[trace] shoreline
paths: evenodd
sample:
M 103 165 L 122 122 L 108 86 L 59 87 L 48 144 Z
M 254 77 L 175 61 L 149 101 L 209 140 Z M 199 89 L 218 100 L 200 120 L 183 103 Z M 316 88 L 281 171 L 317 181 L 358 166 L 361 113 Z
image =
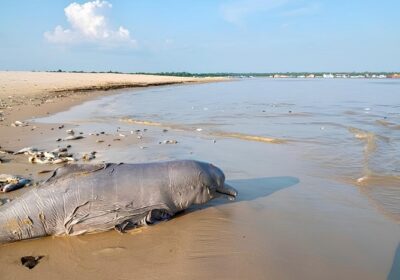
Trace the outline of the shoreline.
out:
M 30 106 L 39 107 L 43 106 L 44 113 L 54 113 L 78 104 L 87 100 L 105 95 L 118 93 L 118 90 L 158 86 L 227 81 L 231 79 L 220 77 L 192 78 L 182 77 L 146 75 L 126 74 L 82 73 L 29 72 L 0 71 L 0 126 L 2 127 L 6 120 L 14 117 L 25 118 L 37 117 L 37 111 L 32 117 L 27 110 L 23 110 L 24 114 L 17 114 L 13 116 L 12 112 L 21 111 L 19 106 Z M 57 106 L 60 103 L 65 106 Z M 26 104 L 27 99 L 29 100 L 29 104 Z
M 59 124 L 61 125 L 27 122 L 28 120 L 53 114 L 63 111 L 87 101 L 106 96 L 118 94 L 124 89 L 141 89 L 145 87 L 152 87 L 172 85 L 181 85 L 225 81 L 230 80 L 225 78 L 187 78 L 145 75 L 110 74 L 74 73 L 21 72 L 0 72 L 0 151 L 17 151 L 22 148 L 32 146 L 47 149 L 66 144 L 53 141 L 52 147 L 48 147 L 49 143 L 48 139 L 56 139 L 65 137 L 65 129 L 77 129 L 74 125 Z M 35 181 L 45 179 L 49 174 L 37 174 L 40 170 L 58 168 L 57 164 L 51 165 L 33 164 L 28 162 L 28 157 L 24 155 L 14 155 L 0 152 L 0 163 L 1 173 L 18 175 L 30 178 Z M 117 135 L 106 135 L 104 140 L 114 147 L 125 145 L 129 142 L 136 143 L 134 139 L 120 143 L 113 141 Z M 92 142 L 84 144 L 85 139 L 79 143 L 74 143 L 73 152 L 82 153 L 81 148 L 94 149 Z M 10 198 L 18 196 L 28 188 L 24 188 L 7 194 Z M 15 127 L 15 121 L 28 124 L 19 127 Z M 0 193 L 0 197 L 5 196 Z

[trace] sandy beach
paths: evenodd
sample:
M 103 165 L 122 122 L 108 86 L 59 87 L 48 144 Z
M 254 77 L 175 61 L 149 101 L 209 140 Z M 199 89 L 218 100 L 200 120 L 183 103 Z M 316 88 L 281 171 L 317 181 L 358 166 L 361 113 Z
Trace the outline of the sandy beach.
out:
M 199 207 L 195 207 L 168 221 L 149 227 L 143 227 L 121 234 L 115 231 L 74 237 L 49 237 L 0 245 L 0 279 L 133 279 L 137 277 L 144 279 L 384 279 L 396 280 L 400 260 L 400 231 L 397 215 L 394 220 L 383 213 L 357 187 L 341 184 L 331 179 L 322 166 L 306 160 L 296 143 L 287 137 L 271 138 L 267 135 L 255 135 L 227 129 L 211 130 L 209 123 L 200 118 L 195 127 L 184 123 L 182 116 L 178 125 L 166 120 L 120 119 L 116 122 L 104 120 L 103 126 L 99 126 L 96 112 L 109 109 L 112 104 L 123 107 L 137 91 L 123 92 L 128 88 L 177 84 L 186 84 L 181 86 L 156 87 L 138 91 L 143 96 L 137 99 L 138 106 L 155 118 L 157 114 L 149 111 L 159 109 L 154 102 L 154 108 L 144 106 L 158 99 L 160 93 L 175 99 L 167 102 L 179 108 L 181 102 L 173 94 L 183 89 L 194 92 L 190 100 L 200 93 L 211 91 L 215 85 L 225 87 L 223 78 L 185 78 L 138 75 L 13 72 L 0 72 L 1 121 L 0 126 L 0 150 L 7 151 L 1 155 L 0 173 L 15 174 L 30 178 L 37 182 L 49 177 L 49 173 L 39 174 L 43 170 L 54 170 L 58 165 L 28 163 L 27 155 L 12 155 L 7 152 L 31 146 L 40 149 L 49 150 L 70 144 L 69 151 L 81 159 L 83 153 L 99 152 L 90 164 L 105 161 L 124 162 L 160 161 L 173 158 L 192 158 L 211 161 L 224 169 L 228 182 L 238 189 L 239 195 L 235 202 L 216 200 Z M 20 257 L 31 256 L 44 256 L 36 267 L 30 270 L 21 265 Z M 0 199 L 13 199 L 32 188 L 26 187 L 9 193 L 0 193 Z M 86 137 L 76 141 L 56 141 L 66 137 L 68 128 Z M 60 123 L 40 121 L 53 116 L 57 120 L 73 116 L 84 119 L 80 122 L 69 121 Z M 211 101 L 208 107 L 188 108 L 187 119 L 196 112 L 208 113 L 213 105 Z M 165 139 L 177 139 L 177 145 L 162 145 Z M 307 115 L 283 112 L 291 118 Z M 243 100 L 235 100 L 234 104 L 244 104 Z M 232 85 L 228 92 L 241 85 Z M 239 123 L 238 114 L 232 113 Z M 13 126 L 17 120 L 23 124 Z M 185 102 L 182 107 L 191 107 Z M 245 108 L 238 106 L 240 112 Z
M 27 147 L 32 145 L 32 139 L 51 138 L 56 139 L 65 135 L 66 128 L 60 129 L 46 125 L 28 126 L 16 128 L 11 125 L 15 122 L 45 116 L 57 112 L 66 110 L 72 106 L 104 95 L 117 93 L 118 89 L 131 88 L 139 88 L 175 84 L 198 83 L 212 82 L 226 80 L 225 78 L 191 78 L 162 76 L 118 74 L 69 73 L 25 72 L 0 71 L 0 126 L 1 132 L 0 149 L 16 150 L 20 147 Z M 24 163 L 18 164 L 18 158 L 1 166 L 3 174 L 9 172 L 24 175 L 28 172 L 34 176 L 36 172 L 26 170 L 36 166 Z

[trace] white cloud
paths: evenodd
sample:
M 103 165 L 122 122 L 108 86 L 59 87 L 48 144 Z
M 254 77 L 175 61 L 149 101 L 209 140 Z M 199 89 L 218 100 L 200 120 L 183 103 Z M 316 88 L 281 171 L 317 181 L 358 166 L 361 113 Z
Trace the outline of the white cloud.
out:
M 44 36 L 49 42 L 57 44 L 70 44 L 93 43 L 104 47 L 123 46 L 127 46 L 132 47 L 136 46 L 136 41 L 131 38 L 129 30 L 121 26 L 118 29 L 114 30 L 109 26 L 109 23 L 105 15 L 106 10 L 112 8 L 112 5 L 108 1 L 95 0 L 95 1 L 84 3 L 85 4 L 72 3 L 64 9 L 65 15 L 71 27 L 64 29 L 61 25 L 56 26 L 53 31 L 45 32 Z
M 231 23 L 238 24 L 242 24 L 245 19 L 249 16 L 255 13 L 261 12 L 265 12 L 281 6 L 285 4 L 289 0 L 234 0 L 236 1 L 231 1 L 221 6 L 222 17 L 227 21 Z

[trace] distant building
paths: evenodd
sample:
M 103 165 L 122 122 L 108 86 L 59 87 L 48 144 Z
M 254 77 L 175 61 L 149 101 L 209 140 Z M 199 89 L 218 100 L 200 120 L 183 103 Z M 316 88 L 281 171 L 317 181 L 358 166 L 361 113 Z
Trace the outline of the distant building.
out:
M 391 78 L 400 79 L 400 74 L 398 73 L 394 73 L 396 74 L 389 75 L 388 78 Z
M 328 74 L 323 74 L 323 78 L 334 78 L 334 75 L 330 73 Z
M 308 78 L 315 78 L 315 75 L 313 74 L 309 74 L 305 77 Z

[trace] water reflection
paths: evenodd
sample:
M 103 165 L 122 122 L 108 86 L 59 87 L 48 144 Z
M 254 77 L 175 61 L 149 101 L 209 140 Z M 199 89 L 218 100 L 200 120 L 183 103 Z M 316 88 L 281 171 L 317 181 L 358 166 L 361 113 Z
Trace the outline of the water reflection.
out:
M 387 278 L 387 280 L 399 280 L 400 278 L 400 243 L 399 243 L 396 250 L 394 257 L 393 263 L 391 269 Z

